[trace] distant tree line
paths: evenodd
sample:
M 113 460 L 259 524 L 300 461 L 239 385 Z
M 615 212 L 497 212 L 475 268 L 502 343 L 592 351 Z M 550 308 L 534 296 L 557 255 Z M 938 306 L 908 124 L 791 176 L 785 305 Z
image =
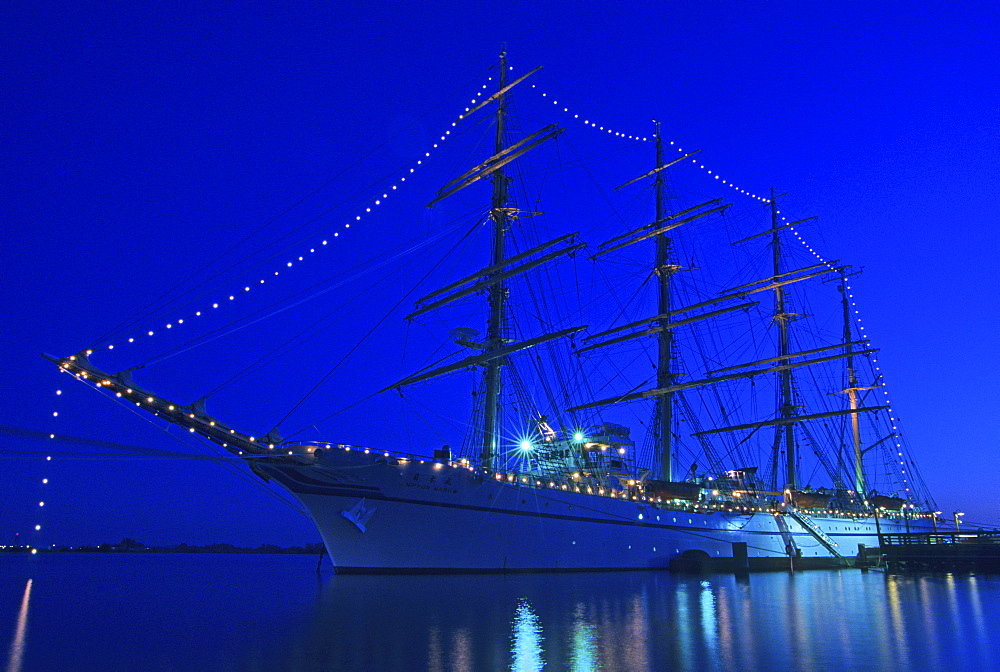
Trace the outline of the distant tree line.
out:
M 272 544 L 262 544 L 257 547 L 242 547 L 227 543 L 218 543 L 200 546 L 183 543 L 175 546 L 147 546 L 128 537 L 116 544 L 104 543 L 97 545 L 69 546 L 55 546 L 51 548 L 39 548 L 37 552 L 82 553 L 196 553 L 219 554 L 308 554 L 317 555 L 325 552 L 323 543 L 315 543 L 302 546 L 282 547 Z M 30 552 L 30 547 L 9 547 L 0 547 L 0 552 Z

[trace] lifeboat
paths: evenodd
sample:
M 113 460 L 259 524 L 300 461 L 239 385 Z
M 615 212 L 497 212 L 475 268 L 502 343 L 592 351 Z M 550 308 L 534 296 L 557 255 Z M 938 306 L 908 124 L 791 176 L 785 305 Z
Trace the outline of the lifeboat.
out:
M 813 492 L 795 491 L 791 493 L 792 502 L 795 506 L 801 508 L 828 508 L 832 495 L 819 492 Z
M 653 498 L 687 500 L 688 501 L 698 501 L 701 491 L 701 487 L 698 483 L 680 482 L 674 482 L 655 480 L 646 480 L 645 485 L 646 495 Z
M 900 511 L 905 503 L 904 499 L 896 497 L 881 495 L 873 495 L 868 498 L 869 500 L 874 507 L 892 511 Z

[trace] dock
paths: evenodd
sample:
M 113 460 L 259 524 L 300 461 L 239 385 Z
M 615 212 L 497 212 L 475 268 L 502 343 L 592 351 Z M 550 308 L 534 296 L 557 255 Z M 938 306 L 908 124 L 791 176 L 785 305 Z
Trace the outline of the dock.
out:
M 1000 531 L 977 531 L 973 532 L 943 532 L 888 534 L 880 535 L 880 552 L 883 560 L 890 569 L 901 570 L 944 570 L 1000 572 Z

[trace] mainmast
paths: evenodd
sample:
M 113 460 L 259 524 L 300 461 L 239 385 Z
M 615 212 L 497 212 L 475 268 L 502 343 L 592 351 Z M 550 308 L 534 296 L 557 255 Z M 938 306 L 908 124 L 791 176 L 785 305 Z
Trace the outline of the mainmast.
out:
M 671 277 L 677 266 L 670 264 L 671 240 L 664 232 L 656 237 L 656 253 L 654 270 L 659 279 L 658 296 L 658 315 L 662 316 L 658 323 L 661 330 L 658 337 L 657 388 L 668 388 L 673 383 L 672 362 L 673 330 L 670 326 L 669 316 L 671 309 Z M 659 451 L 659 478 L 666 481 L 672 481 L 673 452 L 672 447 L 672 425 L 674 393 L 669 392 L 657 397 L 656 404 L 656 417 Z M 656 172 L 655 185 L 655 219 L 660 222 L 666 217 L 663 170 Z M 663 151 L 660 123 L 655 121 L 655 168 L 663 165 Z
M 495 469 L 498 456 L 498 439 L 500 423 L 500 400 L 502 383 L 501 368 L 504 362 L 504 357 L 487 360 L 485 376 L 486 397 L 485 405 L 483 444 L 481 454 L 481 464 Z M 508 224 L 508 188 L 509 178 L 501 168 L 493 172 L 493 189 L 491 207 L 491 217 L 493 224 L 491 267 L 502 268 L 505 257 L 505 241 Z M 486 354 L 503 347 L 503 336 L 502 329 L 505 315 L 506 285 L 502 280 L 490 286 L 488 293 L 489 315 L 487 326 Z M 496 116 L 495 155 L 499 155 L 505 150 L 505 140 L 507 65 L 505 49 L 500 55 L 498 102 Z
M 786 453 L 786 487 L 794 489 L 796 485 L 796 449 L 792 419 L 795 410 L 792 397 L 792 371 L 788 368 L 782 368 L 777 372 L 779 384 L 778 410 L 779 418 L 787 423 L 778 427 L 778 438 L 775 449 L 779 449 L 783 441 Z M 789 364 L 790 355 L 788 325 L 794 314 L 786 311 L 784 285 L 776 283 L 773 289 L 775 306 L 774 319 L 778 328 L 778 365 L 783 367 Z M 771 211 L 771 238 L 773 269 L 774 279 L 778 278 L 782 275 L 778 209 L 775 192 L 772 188 L 770 201 Z

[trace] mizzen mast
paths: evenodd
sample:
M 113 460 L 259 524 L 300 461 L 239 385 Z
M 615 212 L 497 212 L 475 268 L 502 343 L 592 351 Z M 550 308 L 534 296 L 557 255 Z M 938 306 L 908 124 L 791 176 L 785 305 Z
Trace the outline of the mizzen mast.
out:
M 861 441 L 858 408 L 859 410 L 859 392 L 875 389 L 874 386 L 860 387 L 854 360 L 856 353 L 852 348 L 859 343 L 851 341 L 851 322 L 847 280 L 849 274 L 846 269 L 841 271 L 839 289 L 841 293 L 841 299 L 843 315 L 843 334 L 847 368 L 847 385 L 844 391 L 848 395 L 851 412 L 851 432 L 853 448 L 854 466 L 854 489 L 863 498 L 866 494 L 866 486 L 863 462 L 863 456 L 864 450 L 861 446 Z

